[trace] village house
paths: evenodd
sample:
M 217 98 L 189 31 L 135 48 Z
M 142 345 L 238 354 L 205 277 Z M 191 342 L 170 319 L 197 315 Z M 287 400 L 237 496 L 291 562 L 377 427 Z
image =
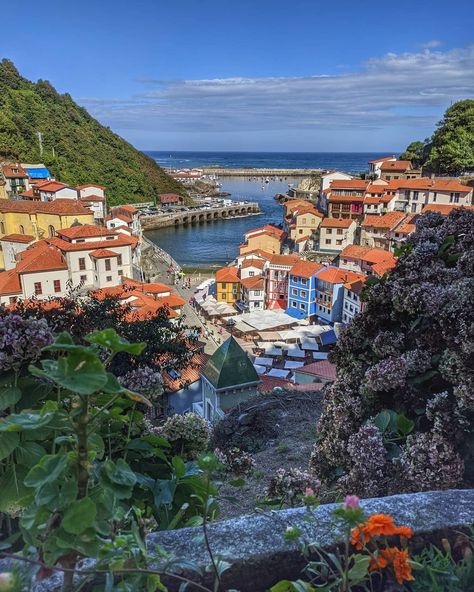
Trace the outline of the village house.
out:
M 421 176 L 421 169 L 413 169 L 411 161 L 403 160 L 390 160 L 381 162 L 380 171 L 380 177 L 387 181 L 399 179 L 413 179 Z
M 370 177 L 375 178 L 381 178 L 381 168 L 384 163 L 390 162 L 394 162 L 398 159 L 393 155 L 391 156 L 384 157 L 377 159 L 368 162 L 369 168 L 368 173 Z
M 356 279 L 344 283 L 343 307 L 342 312 L 342 322 L 346 324 L 350 323 L 356 315 L 364 310 L 364 304 L 360 298 L 362 292 L 365 286 L 365 279 Z
M 248 257 L 250 258 L 243 259 L 241 263 L 238 263 L 239 272 L 239 276 L 241 280 L 251 277 L 262 276 L 264 272 L 267 262 L 266 260 L 255 257 Z
M 9 200 L 0 200 L 0 238 L 6 235 L 25 235 L 38 240 L 48 237 L 54 237 L 57 230 L 68 228 L 75 224 L 93 224 L 93 213 L 81 203 L 75 200 L 60 200 L 50 202 L 44 202 Z M 0 251 L 0 268 L 4 268 L 3 251 Z
M 473 188 L 462 184 L 458 180 L 439 178 L 421 178 L 398 181 L 391 183 L 392 187 L 396 186 L 393 210 L 402 211 L 408 213 L 420 213 L 426 204 L 438 204 L 450 205 L 469 206 L 473 204 Z
M 11 163 L 13 164 L 3 164 L 1 167 L 2 176 L 5 183 L 5 191 L 8 197 L 21 194 L 25 191 L 29 189 L 29 177 L 27 171 L 19 164 Z
M 217 349 L 208 361 L 201 374 L 202 384 L 202 394 L 201 401 L 193 404 L 193 411 L 197 413 L 209 421 L 213 421 L 222 418 L 226 412 L 234 407 L 239 403 L 247 400 L 257 394 L 259 385 L 261 381 L 249 357 L 232 335 Z
M 240 280 L 241 288 L 241 301 L 243 305 L 243 310 L 250 312 L 257 309 L 263 310 L 265 307 L 265 281 L 263 277 L 259 275 L 254 276 L 249 276 Z
M 98 224 L 103 224 L 105 217 L 106 208 L 105 187 L 97 184 L 83 184 L 77 186 L 80 201 L 87 207 L 91 209 L 94 215 L 94 221 Z
M 256 250 L 261 250 L 268 253 L 275 254 L 279 254 L 281 251 L 281 246 L 286 237 L 286 233 L 278 227 L 271 225 L 265 225 L 265 226 L 247 231 L 244 235 L 245 241 L 239 248 L 239 252 L 241 255 Z
M 321 223 L 319 229 L 319 245 L 318 250 L 325 252 L 336 252 L 341 251 L 348 245 L 354 243 L 357 226 L 356 220 L 349 218 L 325 218 Z
M 311 319 L 316 313 L 316 273 L 323 269 L 323 265 L 316 262 L 300 260 L 295 263 L 291 269 L 289 274 L 288 289 L 288 306 L 285 312 L 291 316 L 300 319 Z
M 365 275 L 342 269 L 331 266 L 323 269 L 316 273 L 316 314 L 318 318 L 324 322 L 329 323 L 340 322 L 342 317 L 344 294 L 344 284 L 351 281 L 360 280 L 365 280 Z
M 308 203 L 304 205 L 299 205 L 291 209 L 289 214 L 285 218 L 285 227 L 296 252 L 303 252 L 307 244 L 308 240 L 312 237 L 314 232 L 318 229 L 324 215 L 316 209 L 312 204 Z
M 328 216 L 336 218 L 346 218 L 359 219 L 363 214 L 363 203 L 366 190 L 370 182 L 367 180 L 353 179 L 351 180 L 336 180 L 331 182 L 330 187 L 326 194 L 328 205 Z
M 232 305 L 241 299 L 241 285 L 237 267 L 230 266 L 232 267 L 225 267 L 217 271 L 215 275 L 216 283 L 216 298 L 217 302 L 224 302 Z
M 386 250 L 391 250 L 393 246 L 392 243 L 391 234 L 406 218 L 406 214 L 402 212 L 393 211 L 380 216 L 376 215 L 366 215 L 361 225 L 361 246 L 377 247 Z
M 318 383 L 322 385 L 336 381 L 336 365 L 326 360 L 320 360 L 303 366 L 294 370 L 294 381 L 298 384 L 307 384 Z
M 159 200 L 161 205 L 164 206 L 172 206 L 179 205 L 183 204 L 184 200 L 183 197 L 180 196 L 176 194 L 170 193 L 166 193 L 168 194 L 159 194 Z
M 202 350 L 194 351 L 186 367 L 177 369 L 173 368 L 169 368 L 163 369 L 161 373 L 163 384 L 164 411 L 166 415 L 171 415 L 176 413 L 181 414 L 193 411 L 193 404 L 202 402 L 202 387 L 201 374 L 210 357 L 209 355 L 204 353 Z
M 418 214 L 407 214 L 403 220 L 397 225 L 393 228 L 388 231 L 386 236 L 387 236 L 389 247 L 392 251 L 400 247 L 406 240 L 409 235 L 416 231 L 416 219 L 418 218 Z
M 392 253 L 384 249 L 355 245 L 349 245 L 340 253 L 339 260 L 339 268 L 348 269 L 355 272 L 365 274 L 369 276 L 376 275 L 380 277 L 395 266 L 397 260 Z
M 141 231 L 140 212 L 135 206 L 127 204 L 112 207 L 105 221 L 106 227 L 122 232 L 127 232 L 137 237 L 141 237 Z
M 291 269 L 300 258 L 297 254 L 290 254 L 286 255 L 273 255 L 266 268 L 266 308 L 272 310 L 286 310 L 288 303 L 288 288 L 289 274 Z
M 29 178 L 29 182 L 30 186 L 35 183 L 41 181 L 48 181 L 52 178 L 51 174 L 49 170 L 44 163 L 31 164 L 29 163 L 21 163 L 21 165 L 27 173 Z
M 18 255 L 36 241 L 35 236 L 20 234 L 11 234 L 0 237 L 0 248 L 3 255 L 3 265 L 5 270 L 9 270 L 15 268 L 17 261 L 19 260 Z
M 331 183 L 334 181 L 350 181 L 353 177 L 349 174 L 337 171 L 329 171 L 322 174 L 321 179 L 320 191 L 323 192 L 330 188 Z

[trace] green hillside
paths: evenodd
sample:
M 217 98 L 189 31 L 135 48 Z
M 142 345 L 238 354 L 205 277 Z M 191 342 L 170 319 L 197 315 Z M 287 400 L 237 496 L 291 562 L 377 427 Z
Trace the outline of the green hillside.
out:
M 49 82 L 41 80 L 34 84 L 21 76 L 11 61 L 3 59 L 0 63 L 0 160 L 12 160 L 24 162 L 44 162 L 58 180 L 75 185 L 83 183 L 98 183 L 106 186 L 109 204 L 129 202 L 151 201 L 158 193 L 172 192 L 186 196 L 185 188 L 173 179 L 150 158 L 94 119 L 85 109 L 77 105 L 68 94 L 59 95 Z M 37 132 L 41 132 L 43 137 L 43 155 L 40 157 Z

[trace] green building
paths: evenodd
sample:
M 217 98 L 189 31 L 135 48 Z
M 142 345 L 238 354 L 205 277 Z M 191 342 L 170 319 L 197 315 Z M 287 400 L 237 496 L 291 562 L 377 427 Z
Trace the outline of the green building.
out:
M 202 390 L 202 399 L 200 403 L 194 404 L 194 410 L 210 421 L 222 417 L 227 410 L 257 394 L 257 388 L 261 381 L 250 359 L 247 354 L 232 336 L 231 336 L 217 349 L 208 361 L 201 374 Z

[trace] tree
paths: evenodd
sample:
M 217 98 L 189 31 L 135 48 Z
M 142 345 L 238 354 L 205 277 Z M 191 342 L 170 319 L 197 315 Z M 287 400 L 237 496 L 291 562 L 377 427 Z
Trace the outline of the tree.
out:
M 424 142 L 420 141 L 415 141 L 410 143 L 404 152 L 399 156 L 400 160 L 407 160 L 411 161 L 414 167 L 419 167 L 422 165 L 424 158 L 424 154 L 427 143 L 426 139 Z

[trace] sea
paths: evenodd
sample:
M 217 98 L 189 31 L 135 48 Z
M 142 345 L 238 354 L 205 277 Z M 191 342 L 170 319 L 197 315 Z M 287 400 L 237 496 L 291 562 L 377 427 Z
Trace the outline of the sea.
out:
M 231 262 L 238 253 L 238 247 L 243 241 L 243 235 L 247 230 L 269 223 L 279 224 L 282 220 L 282 208 L 274 198 L 274 194 L 286 192 L 290 183 L 297 185 L 300 179 L 287 178 L 264 183 L 260 180 L 251 180 L 239 177 L 223 177 L 219 179 L 221 190 L 231 194 L 230 199 L 258 202 L 262 213 L 255 216 L 227 219 L 199 225 L 183 227 L 170 227 L 147 232 L 147 237 L 164 249 L 180 264 L 186 267 L 201 268 L 217 268 Z M 147 152 L 162 168 L 171 169 L 215 166 L 230 168 L 264 168 L 287 169 L 311 168 L 334 169 L 355 174 L 367 170 L 368 161 L 396 153 L 389 150 L 382 153 L 344 153 L 340 152 L 298 153 L 266 152 L 181 152 L 151 151 Z

